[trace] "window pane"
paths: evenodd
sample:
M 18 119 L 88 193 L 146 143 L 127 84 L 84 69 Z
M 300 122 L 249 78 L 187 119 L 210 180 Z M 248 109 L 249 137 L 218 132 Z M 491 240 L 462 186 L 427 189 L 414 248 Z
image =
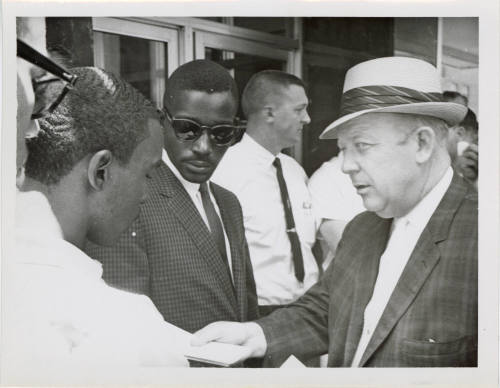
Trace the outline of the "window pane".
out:
M 215 22 L 219 22 L 222 23 L 223 21 L 223 17 L 199 17 L 199 19 L 202 19 Z
M 252 75 L 263 70 L 286 70 L 286 65 L 285 61 L 267 58 L 258 56 L 243 54 L 236 52 L 229 51 L 210 48 L 206 47 L 205 50 L 205 58 L 211 60 L 220 64 L 230 71 L 236 82 L 241 98 L 241 94 L 246 84 Z M 244 117 L 240 106 L 238 114 L 239 117 Z
M 234 17 L 234 26 L 246 28 L 259 31 L 283 36 L 291 37 L 291 33 L 293 24 L 293 18 L 277 17 Z
M 146 40 L 133 37 L 123 36 L 119 37 L 120 47 L 120 73 L 123 78 L 129 82 L 136 88 L 149 98 L 151 96 L 150 81 L 150 73 L 151 67 L 149 50 L 150 52 L 149 42 Z
M 104 69 L 114 73 L 127 81 L 138 90 L 147 98 L 157 105 L 161 106 L 161 94 L 164 89 L 167 76 L 168 51 L 167 43 L 154 41 L 146 39 L 114 34 L 95 32 L 95 38 L 102 41 L 102 51 L 97 54 L 102 56 L 101 60 L 97 62 L 103 64 Z

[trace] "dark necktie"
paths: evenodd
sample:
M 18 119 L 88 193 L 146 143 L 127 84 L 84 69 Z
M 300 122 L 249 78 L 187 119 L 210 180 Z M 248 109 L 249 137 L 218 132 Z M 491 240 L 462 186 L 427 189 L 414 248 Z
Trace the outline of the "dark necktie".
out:
M 207 217 L 212 237 L 215 243 L 228 271 L 229 271 L 229 266 L 228 262 L 222 223 L 216 211 L 208 190 L 208 184 L 205 182 L 200 185 L 200 190 L 202 201 L 203 206 Z
M 295 275 L 298 281 L 303 282 L 304 278 L 304 266 L 299 237 L 298 237 L 295 226 L 292 209 L 285 180 L 284 179 L 281 163 L 279 158 L 275 158 L 272 164 L 276 167 L 278 181 L 285 213 L 287 233 L 291 244 Z

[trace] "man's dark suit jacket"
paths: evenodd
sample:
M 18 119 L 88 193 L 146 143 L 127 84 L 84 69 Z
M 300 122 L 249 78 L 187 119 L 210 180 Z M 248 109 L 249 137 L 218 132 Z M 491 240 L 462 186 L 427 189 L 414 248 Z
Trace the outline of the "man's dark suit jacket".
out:
M 230 245 L 234 283 L 234 289 L 228 272 L 203 220 L 185 189 L 169 168 L 163 162 L 149 182 L 149 197 L 141 207 L 140 215 L 121 239 L 117 245 L 111 248 L 104 248 L 89 244 L 87 251 L 89 255 L 103 264 L 103 278 L 110 285 L 149 296 L 163 316 L 165 320 L 192 333 L 212 322 L 220 320 L 239 321 L 251 320 L 257 318 L 257 301 L 255 284 L 244 231 L 241 206 L 234 194 L 211 182 L 211 190 L 216 200 Z
M 364 367 L 430 367 L 477 366 L 477 247 L 477 193 L 456 174 L 448 190 L 423 231 L 359 363 Z M 379 218 L 375 213 L 365 212 L 358 216 L 346 227 L 334 260 L 320 281 L 294 304 L 258 321 L 263 328 L 268 344 L 267 361 L 278 367 L 291 353 L 302 359 L 328 352 L 328 367 L 350 367 L 362 333 L 364 309 L 371 298 L 378 271 L 379 261 L 388 240 L 392 220 Z

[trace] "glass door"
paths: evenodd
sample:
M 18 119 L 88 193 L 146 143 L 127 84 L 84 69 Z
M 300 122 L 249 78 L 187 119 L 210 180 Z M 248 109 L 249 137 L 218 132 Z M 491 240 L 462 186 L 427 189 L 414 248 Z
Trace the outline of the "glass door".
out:
M 112 72 L 120 76 L 129 82 L 140 91 L 158 107 L 162 107 L 162 101 L 165 88 L 165 83 L 168 76 L 178 65 L 178 31 L 174 28 L 170 28 L 122 19 L 114 18 L 93 18 L 94 42 L 94 61 L 96 66 Z
M 231 72 L 237 84 L 241 99 L 241 94 L 245 86 L 252 75 L 263 70 L 279 70 L 291 72 L 292 55 L 290 50 L 282 49 L 269 46 L 261 42 L 257 42 L 245 39 L 215 33 L 201 32 L 195 32 L 194 40 L 195 42 L 195 59 L 208 59 L 219 63 Z M 244 118 L 240 103 L 238 116 Z M 293 154 L 293 150 L 287 150 L 287 154 Z
M 263 44 L 253 42 L 243 39 L 211 33 L 201 32 L 195 32 L 195 59 L 208 59 L 220 64 L 229 70 L 236 81 L 240 93 L 240 97 L 245 86 L 252 75 L 262 70 L 268 69 L 281 70 L 286 71 L 288 66 L 288 51 L 269 47 Z M 238 113 L 242 118 L 242 112 Z

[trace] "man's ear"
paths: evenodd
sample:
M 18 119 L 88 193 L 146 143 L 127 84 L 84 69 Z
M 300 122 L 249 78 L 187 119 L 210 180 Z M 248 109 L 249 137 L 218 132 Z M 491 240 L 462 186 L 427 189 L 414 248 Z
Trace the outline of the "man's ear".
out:
M 270 105 L 263 107 L 263 114 L 266 121 L 271 122 L 269 121 L 274 121 L 275 114 L 274 111 L 274 107 Z
M 417 147 L 416 158 L 417 163 L 424 163 L 428 161 L 431 156 L 436 145 L 437 140 L 436 135 L 433 129 L 427 126 L 422 126 L 416 130 Z
M 110 178 L 110 167 L 113 160 L 113 156 L 110 150 L 101 150 L 91 156 L 88 166 L 88 180 L 90 185 L 94 190 L 101 191 L 106 183 Z

